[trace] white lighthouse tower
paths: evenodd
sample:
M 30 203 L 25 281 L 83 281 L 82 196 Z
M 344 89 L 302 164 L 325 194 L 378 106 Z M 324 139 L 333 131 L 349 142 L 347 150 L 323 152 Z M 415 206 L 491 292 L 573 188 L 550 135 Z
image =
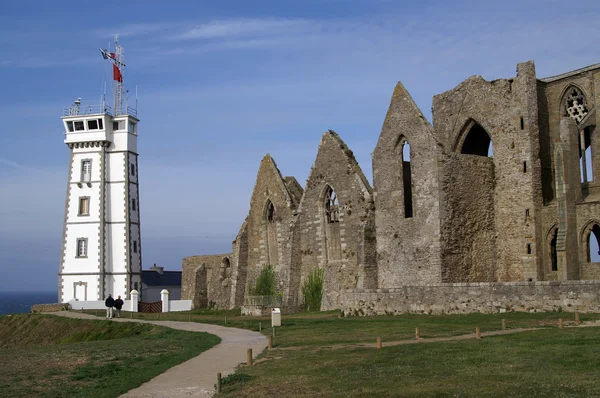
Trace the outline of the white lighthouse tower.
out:
M 64 110 L 62 118 L 65 130 L 65 142 L 70 150 L 70 160 L 66 198 L 64 226 L 59 275 L 59 302 L 67 302 L 71 300 L 104 300 L 109 295 L 125 297 L 133 289 L 139 290 L 141 283 L 141 238 L 140 229 L 137 148 L 138 127 L 137 108 L 128 107 L 123 88 L 124 66 L 124 51 L 115 36 L 115 53 L 100 49 L 104 58 L 112 63 L 114 86 L 114 107 L 107 106 L 104 97 L 99 105 L 83 105 L 80 99 Z

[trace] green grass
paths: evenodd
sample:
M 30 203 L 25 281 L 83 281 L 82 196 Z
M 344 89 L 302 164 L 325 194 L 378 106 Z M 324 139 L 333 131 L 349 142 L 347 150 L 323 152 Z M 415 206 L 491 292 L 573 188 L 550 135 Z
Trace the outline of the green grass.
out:
M 600 396 L 597 379 L 600 374 L 600 338 L 599 327 L 557 329 L 557 319 L 562 318 L 566 325 L 574 324 L 573 313 L 524 313 L 445 315 L 413 315 L 341 318 L 338 311 L 284 315 L 274 341 L 275 348 L 293 348 L 265 352 L 253 367 L 241 367 L 237 373 L 224 379 L 224 396 L 352 396 L 463 396 L 468 397 L 491 396 Z M 136 386 L 122 385 L 132 376 L 150 379 L 146 372 L 162 366 L 162 371 L 182 361 L 181 355 L 190 354 L 187 342 L 180 341 L 171 334 L 186 333 L 146 324 L 115 323 L 99 320 L 70 330 L 60 323 L 54 338 L 47 341 L 45 333 L 41 333 L 27 344 L 14 348 L 0 349 L 0 366 L 8 370 L 0 383 L 0 396 L 114 396 Z M 269 317 L 241 317 L 238 311 L 203 311 L 160 314 L 122 314 L 148 320 L 173 320 L 209 323 L 228 326 L 257 330 L 261 321 L 264 334 L 272 334 Z M 508 329 L 535 327 L 539 330 L 482 339 L 385 347 L 385 341 L 414 339 L 415 326 L 420 328 L 421 337 L 443 337 L 473 333 L 477 326 L 484 332 L 501 329 L 501 320 L 506 318 Z M 51 318 L 61 322 L 85 322 L 37 315 L 25 315 L 24 330 L 40 327 L 45 331 L 51 330 L 45 319 Z M 348 347 L 332 349 L 326 346 L 359 342 L 374 342 L 377 336 L 383 337 L 384 349 Z M 599 320 L 600 314 L 580 314 L 581 321 Z M 3 327 L 5 319 L 0 318 L 0 341 L 9 336 Z M 121 325 L 127 329 L 112 330 Z M 102 388 L 109 385 L 113 390 Z
M 563 318 L 566 324 L 574 320 L 574 314 L 565 312 L 533 313 L 520 312 L 497 314 L 435 315 L 412 315 L 364 317 L 341 317 L 339 311 L 328 311 L 330 312 L 302 313 L 282 316 L 282 327 L 277 329 L 274 343 L 277 347 L 316 346 L 362 342 L 374 342 L 379 335 L 385 341 L 412 339 L 415 335 L 415 328 L 419 326 L 421 338 L 442 337 L 474 333 L 476 326 L 483 332 L 501 329 L 502 318 L 507 320 L 507 328 L 556 327 L 559 318 Z M 257 331 L 261 322 L 264 335 L 272 334 L 269 317 L 258 317 L 240 316 L 238 311 L 214 311 L 205 310 L 199 311 L 160 314 L 160 320 L 173 320 L 201 322 L 225 326 L 225 317 L 227 317 L 227 326 Z M 600 314 L 580 314 L 581 321 L 600 320 Z M 150 314 L 134 313 L 135 318 L 154 320 L 158 318 L 159 314 Z M 122 315 L 129 318 L 130 312 Z
M 473 340 L 394 346 L 378 350 L 371 348 L 280 350 L 271 350 L 254 366 L 239 369 L 245 376 L 237 382 L 227 384 L 222 387 L 223 396 L 240 397 L 268 396 L 321 397 L 384 397 L 391 396 L 436 397 L 456 396 L 465 397 L 505 397 L 528 396 L 589 397 L 600 396 L 600 334 L 598 328 L 579 328 L 561 329 L 553 328 Z
M 91 396 L 98 397 L 116 397 L 174 366 L 201 353 L 220 342 L 218 337 L 205 333 L 186 332 L 153 325 L 133 323 L 119 323 L 102 320 L 95 321 L 68 319 L 48 315 L 26 314 L 0 317 L 0 366 L 2 373 L 0 380 L 0 397 L 28 397 L 32 396 L 53 397 Z

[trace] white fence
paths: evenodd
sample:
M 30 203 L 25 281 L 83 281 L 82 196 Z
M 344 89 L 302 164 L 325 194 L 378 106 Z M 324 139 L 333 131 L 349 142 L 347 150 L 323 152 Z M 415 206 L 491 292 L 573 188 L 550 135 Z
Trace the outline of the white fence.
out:
M 192 308 L 192 300 L 169 300 L 169 293 L 166 289 L 161 292 L 162 304 L 162 312 L 169 312 L 190 311 Z M 68 302 L 73 310 L 91 310 L 106 309 L 105 302 L 103 301 L 82 301 L 72 300 Z M 124 304 L 122 310 L 134 312 L 138 312 L 139 293 L 134 290 L 130 293 L 131 297 L 131 300 L 124 300 Z
M 68 302 L 73 310 L 92 310 L 101 309 L 105 310 L 106 308 L 104 301 L 77 301 L 73 300 Z M 124 304 L 122 310 L 131 311 L 132 304 L 132 300 L 124 300 Z M 133 312 L 137 312 L 137 305 L 135 311 Z
M 169 312 L 188 311 L 192 309 L 192 300 L 170 300 L 169 303 Z

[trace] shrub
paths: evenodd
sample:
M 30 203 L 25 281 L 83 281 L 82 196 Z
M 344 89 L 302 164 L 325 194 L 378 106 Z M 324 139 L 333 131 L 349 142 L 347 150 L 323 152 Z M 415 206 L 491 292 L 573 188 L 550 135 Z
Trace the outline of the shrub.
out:
M 263 296 L 274 296 L 276 293 L 276 288 L 275 273 L 273 267 L 269 265 L 264 266 L 259 275 L 253 292 L 254 295 Z
M 302 288 L 302 292 L 305 298 L 305 306 L 308 311 L 319 311 L 320 309 L 322 300 L 324 283 L 324 269 L 320 268 L 315 268 L 309 275 L 307 280 L 305 280 Z
M 223 386 L 236 383 L 242 382 L 246 382 L 252 379 L 252 376 L 249 375 L 244 373 L 233 373 L 221 379 L 221 385 Z

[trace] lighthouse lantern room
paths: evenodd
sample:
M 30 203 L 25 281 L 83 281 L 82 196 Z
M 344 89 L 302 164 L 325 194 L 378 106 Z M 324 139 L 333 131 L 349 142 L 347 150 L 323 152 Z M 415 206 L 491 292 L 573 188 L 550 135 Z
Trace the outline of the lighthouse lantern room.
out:
M 65 142 L 70 150 L 70 157 L 58 286 L 60 302 L 104 300 L 109 295 L 126 297 L 132 289 L 138 290 L 141 285 L 141 244 L 139 202 L 137 139 L 138 135 L 137 98 L 135 107 L 129 107 L 124 96 L 124 51 L 116 36 L 114 53 L 104 49 L 99 50 L 103 57 L 111 63 L 114 85 L 114 102 L 112 107 L 107 104 L 103 95 L 100 105 L 83 105 L 80 98 L 64 110 L 62 119 L 65 131 Z

